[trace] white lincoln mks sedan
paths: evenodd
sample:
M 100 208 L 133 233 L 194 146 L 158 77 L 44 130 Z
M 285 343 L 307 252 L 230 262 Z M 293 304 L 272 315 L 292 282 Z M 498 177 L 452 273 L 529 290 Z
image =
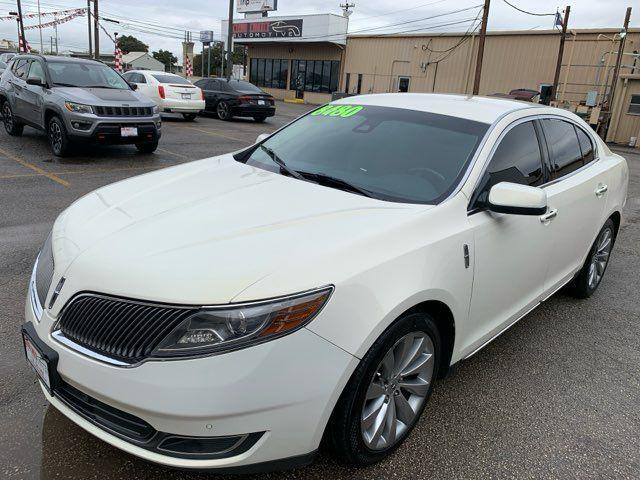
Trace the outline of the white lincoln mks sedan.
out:
M 564 286 L 577 298 L 590 297 L 603 278 L 620 225 L 629 176 L 625 159 L 615 154 L 574 113 L 510 100 L 451 95 L 389 94 L 346 98 L 316 109 L 244 150 L 153 172 L 106 186 L 81 198 L 59 216 L 38 257 L 30 283 L 23 334 L 26 357 L 34 368 L 47 400 L 78 425 L 112 445 L 150 461 L 175 467 L 240 471 L 281 468 L 308 463 L 324 439 L 346 463 L 365 465 L 382 459 L 402 443 L 419 420 L 436 379 L 445 376 L 453 365 L 469 357 Z

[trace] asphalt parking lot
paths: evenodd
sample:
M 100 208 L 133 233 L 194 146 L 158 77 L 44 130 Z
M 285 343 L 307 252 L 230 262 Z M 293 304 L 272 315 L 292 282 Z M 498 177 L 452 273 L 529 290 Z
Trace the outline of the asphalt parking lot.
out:
M 471 359 L 463 362 L 453 377 L 436 383 L 433 397 L 417 427 L 402 448 L 387 461 L 366 469 L 350 469 L 336 463 L 330 454 L 321 453 L 313 465 L 293 471 L 250 477 L 267 479 L 472 478 L 640 478 L 640 154 L 624 149 L 631 171 L 631 183 L 623 223 L 605 279 L 592 299 L 577 301 L 560 292 Z M 253 142 L 260 133 L 274 130 L 304 112 L 308 107 L 279 103 L 277 116 L 263 124 L 245 121 L 222 122 L 213 118 L 200 118 L 195 123 L 165 117 L 161 145 L 155 155 L 139 155 L 133 147 L 85 148 L 69 159 L 54 159 L 42 134 L 27 128 L 22 138 L 9 137 L 1 128 L 0 134 L 0 477 L 24 479 L 156 479 L 211 478 L 210 474 L 177 471 L 149 464 L 122 452 L 90 436 L 47 404 L 24 357 L 19 333 L 30 272 L 37 253 L 57 215 L 74 200 L 100 186 L 149 171 L 236 150 Z

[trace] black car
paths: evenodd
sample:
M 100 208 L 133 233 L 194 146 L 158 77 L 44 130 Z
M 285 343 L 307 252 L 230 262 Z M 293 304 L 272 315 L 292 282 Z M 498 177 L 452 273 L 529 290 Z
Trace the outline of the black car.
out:
M 257 122 L 263 122 L 268 117 L 275 116 L 275 102 L 272 96 L 249 82 L 241 80 L 218 78 L 204 78 L 194 84 L 203 90 L 206 103 L 205 112 L 214 112 L 221 120 L 229 120 L 235 116 L 240 117 L 251 117 Z

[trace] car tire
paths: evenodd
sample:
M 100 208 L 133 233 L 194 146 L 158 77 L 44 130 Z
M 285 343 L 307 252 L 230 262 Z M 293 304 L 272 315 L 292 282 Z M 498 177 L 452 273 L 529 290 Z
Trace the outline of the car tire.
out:
M 139 153 L 148 154 L 154 153 L 157 150 L 159 143 L 158 139 L 148 142 L 140 143 L 136 144 L 136 147 Z
M 187 114 L 183 114 L 183 117 L 186 121 L 191 122 L 195 121 L 197 114 L 193 113 L 189 113 Z
M 264 123 L 267 117 L 263 116 L 256 116 L 252 118 L 254 119 L 254 121 L 258 123 Z
M 58 157 L 65 157 L 70 153 L 71 147 L 67 132 L 63 122 L 58 116 L 54 116 L 49 119 L 47 126 L 47 135 L 53 154 Z
M 2 105 L 2 116 L 5 129 L 8 134 L 12 136 L 21 136 L 23 133 L 24 125 L 18 122 L 13 113 L 10 103 L 6 100 Z
M 598 234 L 588 254 L 584 264 L 569 286 L 568 292 L 574 297 L 584 299 L 589 298 L 597 289 L 605 273 L 615 241 L 615 226 L 612 219 L 608 219 Z
M 348 464 L 364 466 L 380 461 L 400 446 L 417 423 L 431 394 L 439 360 L 441 340 L 436 324 L 430 315 L 422 312 L 417 312 L 404 315 L 382 334 L 363 358 L 348 382 L 331 417 L 328 434 L 328 439 L 340 460 Z M 414 352 L 413 360 L 409 360 L 404 369 L 400 366 L 412 355 L 402 358 L 402 353 Z M 408 386 L 420 396 L 403 388 L 402 385 Z M 388 368 L 390 354 L 394 368 Z M 413 372 L 419 364 L 421 370 L 417 373 Z M 423 345 L 426 349 L 418 354 Z M 389 414 L 395 417 L 395 423 Z M 381 417 L 387 421 L 381 422 Z
M 217 105 L 216 107 L 216 111 L 217 117 L 221 120 L 226 121 L 231 120 L 232 117 L 229 105 L 224 101 L 220 101 Z

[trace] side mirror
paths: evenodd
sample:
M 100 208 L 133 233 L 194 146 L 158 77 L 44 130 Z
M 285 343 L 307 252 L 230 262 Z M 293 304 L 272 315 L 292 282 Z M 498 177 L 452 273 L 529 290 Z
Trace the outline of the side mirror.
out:
M 138 85 L 134 83 L 129 83 L 129 87 L 130 86 L 132 90 L 136 91 L 138 89 Z
M 547 196 L 545 191 L 541 188 L 506 182 L 502 182 L 493 186 L 489 192 L 488 205 L 489 210 L 495 212 L 500 213 L 520 215 L 541 215 L 547 212 Z
M 30 85 L 36 86 L 45 87 L 45 83 L 39 78 L 28 78 L 26 81 L 27 84 Z
M 267 138 L 271 135 L 267 133 L 263 133 L 259 135 L 258 136 L 255 143 L 260 143 L 267 139 Z

